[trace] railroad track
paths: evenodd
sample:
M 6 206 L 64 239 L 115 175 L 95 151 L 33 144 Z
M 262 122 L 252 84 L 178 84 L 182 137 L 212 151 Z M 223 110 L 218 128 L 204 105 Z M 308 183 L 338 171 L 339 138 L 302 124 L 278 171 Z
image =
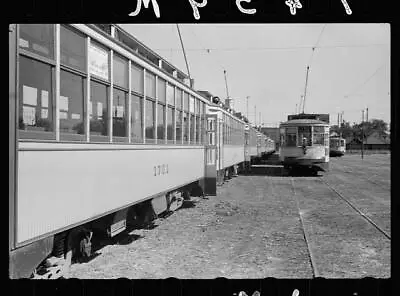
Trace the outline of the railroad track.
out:
M 290 177 L 290 181 L 293 193 L 293 196 L 296 202 L 297 208 L 298 208 L 301 226 L 303 233 L 304 239 L 307 247 L 308 255 L 312 271 L 313 279 L 320 276 L 317 266 L 316 257 L 313 252 L 312 248 L 310 247 L 310 243 L 311 239 L 306 229 L 303 217 L 303 215 L 296 192 L 296 186 L 295 188 L 293 177 Z M 364 219 L 373 226 L 382 234 L 388 239 L 391 240 L 391 238 L 389 234 L 364 213 L 360 210 L 350 201 L 327 182 L 321 177 L 317 178 L 328 187 L 332 191 L 342 200 L 355 211 Z
M 296 192 L 293 180 L 293 177 L 290 177 L 291 187 L 292 187 L 294 199 L 295 199 L 298 210 L 302 229 L 305 242 L 307 246 L 308 255 L 312 271 L 313 277 L 314 278 L 319 277 L 320 275 L 317 268 L 315 257 L 313 253 L 309 243 L 310 239 L 305 227 L 302 215 L 302 211 L 301 211 L 298 199 L 296 195 Z
M 370 218 L 364 213 L 360 210 L 351 202 L 343 195 L 330 185 L 327 181 L 322 178 L 324 177 L 319 177 L 319 180 L 323 183 L 331 190 L 336 193 L 337 196 L 344 201 L 354 210 L 359 214 L 369 223 L 373 226 L 388 239 L 391 240 L 391 238 L 389 234 L 383 229 L 379 226 Z
M 371 183 L 378 186 L 379 187 L 383 189 L 388 190 L 388 188 L 380 183 L 374 181 L 369 178 L 364 178 L 358 175 L 352 170 L 348 169 L 346 166 L 342 166 L 344 167 L 343 172 L 346 173 L 353 175 L 351 176 L 356 176 L 361 179 Z M 333 165 L 336 166 L 336 165 L 337 164 Z M 373 176 L 375 176 L 374 174 Z M 390 191 L 390 188 L 389 189 Z

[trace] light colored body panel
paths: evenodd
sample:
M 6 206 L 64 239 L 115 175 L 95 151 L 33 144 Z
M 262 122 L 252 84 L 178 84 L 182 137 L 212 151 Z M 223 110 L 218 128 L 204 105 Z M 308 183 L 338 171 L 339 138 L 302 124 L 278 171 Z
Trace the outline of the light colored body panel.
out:
M 223 155 L 224 155 L 223 164 L 224 168 L 226 168 L 242 162 L 244 161 L 244 146 L 232 145 L 224 145 L 223 150 L 224 150 Z
M 47 144 L 21 143 L 19 153 L 18 177 L 17 226 L 17 242 L 19 243 L 95 217 L 142 200 L 154 195 L 202 178 L 204 174 L 204 148 L 200 146 L 186 147 L 165 147 L 145 145 L 141 146 L 94 144 Z M 84 146 L 91 146 L 90 151 Z

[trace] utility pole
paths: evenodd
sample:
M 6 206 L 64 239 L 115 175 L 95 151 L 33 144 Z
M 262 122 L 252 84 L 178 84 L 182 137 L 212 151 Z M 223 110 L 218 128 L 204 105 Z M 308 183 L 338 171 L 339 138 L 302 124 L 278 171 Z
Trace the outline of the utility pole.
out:
M 256 104 L 254 107 L 255 112 L 254 110 L 255 118 L 254 124 L 257 126 L 257 122 L 256 109 Z
M 248 102 L 249 96 L 246 96 L 246 116 L 248 120 Z
M 362 110 L 362 121 L 361 126 L 362 134 L 362 138 L 361 153 L 362 158 L 363 160 L 364 148 L 364 142 L 363 144 L 364 136 L 364 126 L 363 128 L 364 124 L 364 110 Z
M 366 109 L 366 122 L 368 122 L 368 106 Z

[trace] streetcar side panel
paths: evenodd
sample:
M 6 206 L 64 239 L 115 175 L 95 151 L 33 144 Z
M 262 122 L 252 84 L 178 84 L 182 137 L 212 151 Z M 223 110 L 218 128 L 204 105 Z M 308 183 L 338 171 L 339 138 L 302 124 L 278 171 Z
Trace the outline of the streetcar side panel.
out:
M 101 216 L 158 194 L 200 179 L 204 178 L 204 147 L 180 148 L 172 146 L 168 149 L 156 147 L 144 149 L 133 149 L 122 146 L 94 145 L 84 145 L 97 148 L 69 150 L 73 147 L 77 148 L 81 145 L 72 145 L 27 143 L 21 144 L 19 153 L 17 218 L 16 222 L 17 230 L 16 239 L 18 243 L 28 241 L 66 227 L 70 227 Z

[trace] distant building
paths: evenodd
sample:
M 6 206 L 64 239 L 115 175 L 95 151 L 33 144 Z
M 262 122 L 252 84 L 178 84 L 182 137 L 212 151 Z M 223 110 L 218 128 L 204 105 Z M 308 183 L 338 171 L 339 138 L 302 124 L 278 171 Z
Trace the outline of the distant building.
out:
M 390 134 L 388 133 L 382 136 L 382 135 L 375 131 L 367 137 L 365 138 L 364 143 L 364 149 L 367 150 L 390 150 Z M 353 149 L 357 150 L 361 149 L 361 142 L 351 137 L 351 138 L 346 139 L 346 149 L 349 150 Z
M 376 132 L 374 132 L 368 136 L 364 141 L 364 144 L 367 145 L 374 145 L 372 146 L 381 145 L 390 145 L 390 135 L 386 133 L 384 136 L 378 134 L 380 133 Z

